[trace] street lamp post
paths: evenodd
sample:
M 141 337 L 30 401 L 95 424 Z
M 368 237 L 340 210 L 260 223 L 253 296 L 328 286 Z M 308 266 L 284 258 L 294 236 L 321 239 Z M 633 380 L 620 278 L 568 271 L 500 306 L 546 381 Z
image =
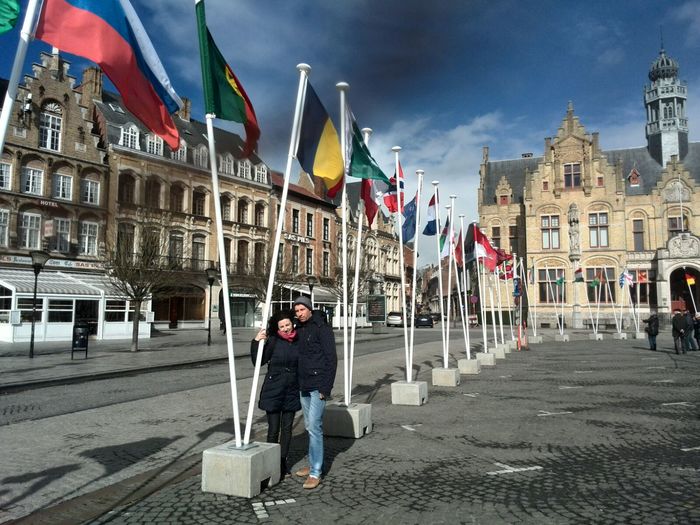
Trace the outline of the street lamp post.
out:
M 31 332 L 30 341 L 29 358 L 34 358 L 34 353 L 35 324 L 36 316 L 36 302 L 37 298 L 38 276 L 46 263 L 50 258 L 49 254 L 43 251 L 32 251 L 30 254 L 35 277 L 34 282 L 33 294 L 32 315 Z
M 211 267 L 206 270 L 206 272 L 209 288 L 209 310 L 208 308 L 207 346 L 211 346 L 211 321 L 212 299 L 212 287 L 217 275 L 217 270 Z
M 313 276 L 308 276 L 307 278 L 307 282 L 309 287 L 311 299 L 312 306 L 313 308 L 314 303 L 314 299 L 313 290 L 314 286 L 316 283 L 316 278 Z

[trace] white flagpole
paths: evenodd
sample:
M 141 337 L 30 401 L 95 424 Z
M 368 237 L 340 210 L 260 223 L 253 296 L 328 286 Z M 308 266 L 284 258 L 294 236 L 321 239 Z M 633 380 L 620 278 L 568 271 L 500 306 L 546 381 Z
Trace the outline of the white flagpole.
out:
M 416 173 L 418 180 L 418 184 L 416 200 L 416 226 L 414 234 L 413 266 L 412 285 L 412 299 L 411 310 L 414 321 L 411 323 L 409 353 L 409 363 L 408 374 L 411 382 L 413 373 L 412 369 L 413 363 L 414 346 L 415 324 L 415 310 L 417 291 L 416 293 L 418 254 L 418 235 L 420 223 L 420 207 L 424 170 L 418 169 Z
M 514 302 L 514 279 L 516 274 L 517 262 L 517 257 L 515 251 L 512 254 L 512 265 L 510 283 L 510 292 L 509 297 L 507 302 L 509 313 L 509 326 L 511 334 L 511 341 L 515 341 L 516 337 L 513 328 L 513 322 L 514 312 L 516 309 Z M 506 291 L 509 289 L 508 284 L 508 279 L 507 272 L 505 272 Z M 513 299 L 512 309 L 511 307 L 511 299 Z
M 492 326 L 494 341 L 494 348 L 498 347 L 497 326 L 495 307 L 495 300 L 493 291 L 492 278 L 494 274 L 491 272 L 489 272 L 488 279 L 489 303 L 490 301 L 491 316 Z M 485 264 L 483 269 L 486 275 L 485 268 Z
M 617 333 L 621 333 L 621 323 L 622 322 L 618 322 L 617 311 L 617 307 L 616 303 L 612 297 L 611 289 L 610 285 L 609 280 L 606 280 L 607 289 L 611 301 L 611 305 L 615 323 L 616 325 L 616 329 Z M 621 315 L 619 320 L 621 321 Z
M 403 246 L 403 240 L 401 219 L 403 199 L 401 184 L 400 173 L 399 153 L 402 149 L 398 146 L 391 147 L 395 155 L 395 166 L 397 193 L 397 201 L 398 203 L 396 215 L 396 224 L 398 228 L 399 244 L 400 274 L 401 280 L 401 295 L 403 314 L 403 325 L 405 353 L 406 381 L 411 383 L 412 373 L 409 369 L 410 363 L 409 355 L 406 299 L 405 280 L 405 266 Z
M 464 317 L 466 317 L 465 340 L 467 359 L 471 359 L 470 350 L 469 316 L 469 304 L 467 294 L 466 277 L 468 269 L 464 255 L 464 245 L 466 238 L 466 232 L 464 228 L 464 221 L 465 215 L 460 213 L 460 230 L 462 232 L 462 252 L 463 264 L 462 283 L 464 302 Z
M 533 315 L 534 319 L 533 326 L 533 336 L 537 338 L 537 313 L 538 291 L 538 287 L 533 294 Z M 538 275 L 536 267 L 536 262 L 533 257 L 532 277 L 533 275 L 533 284 L 538 282 Z
M 300 77 L 293 122 L 292 126 L 289 149 L 278 216 L 271 264 L 267 287 L 265 303 L 262 314 L 263 323 L 268 321 L 270 308 L 279 253 L 279 246 L 284 223 L 287 199 L 293 159 L 295 158 L 298 145 L 301 117 L 308 80 L 308 75 L 311 69 L 309 65 L 302 63 L 296 66 L 300 73 Z M 254 401 L 256 394 L 262 360 L 264 340 L 259 342 L 252 384 L 245 429 L 244 444 L 248 445 L 251 430 L 254 409 L 256 405 Z M 219 237 L 220 253 L 223 254 L 223 232 Z M 219 199 L 217 195 L 215 205 L 220 215 Z M 227 338 L 232 331 L 227 324 Z M 227 321 L 230 324 L 229 311 L 226 311 Z M 212 165 L 216 166 L 216 156 L 212 161 Z M 228 302 L 225 300 L 225 309 Z M 217 220 L 222 219 L 219 215 Z
M 467 359 L 470 359 L 470 353 L 468 340 L 467 335 L 467 331 L 465 321 L 466 314 L 462 313 L 465 311 L 462 295 L 462 286 L 460 282 L 457 262 L 456 255 L 453 259 L 453 264 L 455 272 L 455 281 L 457 289 L 457 294 L 460 311 L 462 314 L 460 315 L 463 332 L 463 336 L 465 344 L 465 348 L 467 356 Z
M 501 340 L 501 344 L 505 344 L 503 324 L 502 307 L 501 285 L 500 274 L 500 269 L 497 265 L 495 275 L 495 279 L 497 294 L 497 302 L 498 312 L 500 331 Z
M 520 266 L 520 270 L 519 274 L 521 279 L 521 310 L 522 308 L 522 296 L 523 292 L 527 301 L 528 307 L 528 314 L 530 322 L 533 328 L 533 336 L 536 336 L 535 321 L 535 317 L 533 317 L 532 305 L 530 301 L 530 297 L 529 290 L 530 284 L 528 278 L 528 268 L 524 266 L 524 259 L 525 258 L 521 257 Z M 533 297 L 536 292 L 537 291 L 533 291 Z M 534 280 L 534 273 L 533 278 Z
M 451 301 L 452 295 L 452 262 L 454 251 L 452 244 L 453 231 L 454 223 L 453 219 L 454 213 L 454 204 L 456 199 L 456 195 L 450 195 L 450 205 L 447 205 L 449 221 L 449 228 L 447 233 L 447 237 L 445 241 L 448 245 L 448 288 L 447 293 L 448 297 L 447 308 L 446 333 L 445 339 L 446 341 L 445 350 L 443 354 L 443 359 L 444 369 L 448 368 L 449 345 L 450 333 L 449 331 L 450 327 Z
M 481 315 L 482 332 L 483 342 L 483 349 L 484 353 L 488 353 L 488 343 L 486 323 L 486 305 L 485 274 L 482 280 L 482 271 L 479 267 L 479 258 L 476 254 L 476 227 L 477 229 L 476 221 L 472 221 L 473 230 L 474 248 L 476 271 L 480 295 L 479 299 Z M 483 263 L 482 268 L 483 270 Z
M 228 359 L 235 439 L 236 447 L 241 447 L 240 422 L 236 380 L 235 362 L 233 346 L 228 276 L 228 270 L 223 231 L 217 160 L 213 124 L 214 114 L 206 114 L 206 122 L 209 147 L 213 194 L 215 211 L 215 218 L 217 225 L 217 242 L 221 274 L 222 294 L 224 298 L 224 308 Z M 261 358 L 263 352 L 258 352 Z M 247 434 L 245 442 L 247 445 Z
M 438 181 L 434 180 L 432 183 L 434 190 L 436 230 L 436 243 L 438 266 L 438 275 L 440 315 L 440 325 L 442 341 L 442 350 L 444 355 L 446 351 L 445 330 L 445 320 L 443 298 L 442 264 L 440 244 L 440 237 L 442 232 L 440 220 L 440 211 L 438 191 Z
M 597 324 L 596 324 L 593 316 L 593 312 L 591 306 L 590 299 L 588 299 L 588 290 L 589 284 L 584 281 L 586 292 L 588 306 L 589 314 L 591 321 L 591 327 L 593 331 L 594 335 L 597 335 Z
M 344 402 L 347 407 L 350 401 L 349 368 L 349 355 L 348 320 L 349 316 L 348 307 L 348 279 L 347 268 L 348 264 L 347 241 L 347 199 L 345 173 L 344 174 L 341 202 L 342 228 L 342 264 L 343 286 L 343 347 L 344 379 Z M 347 131 L 347 119 L 346 92 L 349 88 L 349 84 L 340 81 L 336 86 L 340 94 L 340 110 L 341 134 L 343 147 L 341 148 L 343 159 L 343 166 L 347 165 L 345 142 Z
M 33 38 L 34 25 L 36 16 L 38 11 L 38 0 L 29 0 L 20 34 L 19 44 L 16 50 L 13 66 L 2 106 L 2 111 L 0 114 L 0 157 L 4 149 L 7 131 L 13 108 L 13 104 L 17 95 L 19 82 L 29 43 Z
M 350 392 L 348 396 L 348 407 L 351 400 L 351 392 L 353 371 L 355 339 L 356 333 L 358 296 L 359 290 L 359 276 L 361 260 L 362 240 L 363 217 L 365 209 L 364 202 L 360 197 L 358 204 L 358 218 L 355 265 L 353 299 L 351 323 L 350 355 L 349 370 L 349 378 Z M 364 138 L 364 143 L 368 145 L 372 130 L 371 128 L 363 128 L 362 131 Z
M 550 278 L 549 269 L 547 265 L 545 265 L 545 272 L 547 285 L 551 295 L 554 301 L 554 307 L 555 315 L 557 319 L 557 324 L 560 335 L 563 335 L 563 329 L 562 322 L 560 322 L 559 313 L 557 306 L 558 306 L 557 296 L 554 292 L 553 286 L 552 286 Z

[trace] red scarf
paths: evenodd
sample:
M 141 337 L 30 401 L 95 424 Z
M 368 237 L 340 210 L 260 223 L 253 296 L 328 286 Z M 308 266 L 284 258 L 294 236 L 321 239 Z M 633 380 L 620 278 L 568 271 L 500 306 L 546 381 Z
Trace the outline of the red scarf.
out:
M 286 333 L 279 331 L 278 332 L 278 336 L 283 339 L 289 342 L 291 342 L 296 336 L 296 330 L 293 330 L 292 332 Z

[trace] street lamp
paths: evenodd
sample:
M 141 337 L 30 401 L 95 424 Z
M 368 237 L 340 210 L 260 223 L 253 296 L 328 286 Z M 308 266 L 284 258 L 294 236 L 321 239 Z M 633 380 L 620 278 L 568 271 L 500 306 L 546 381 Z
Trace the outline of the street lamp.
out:
M 309 287 L 311 299 L 312 306 L 313 308 L 314 302 L 313 288 L 317 281 L 315 277 L 313 276 L 308 276 L 307 278 L 307 282 Z
M 211 346 L 211 321 L 212 299 L 212 287 L 215 280 L 217 276 L 217 270 L 212 267 L 206 269 L 207 280 L 209 287 L 209 298 L 208 321 L 208 325 L 207 332 L 208 330 L 207 341 L 207 346 Z
M 35 321 L 36 317 L 36 304 L 37 296 L 38 276 L 46 263 L 50 258 L 49 254 L 43 251 L 32 251 L 30 254 L 35 277 L 34 281 L 33 296 L 32 318 L 30 342 L 29 358 L 33 358 L 34 356 Z

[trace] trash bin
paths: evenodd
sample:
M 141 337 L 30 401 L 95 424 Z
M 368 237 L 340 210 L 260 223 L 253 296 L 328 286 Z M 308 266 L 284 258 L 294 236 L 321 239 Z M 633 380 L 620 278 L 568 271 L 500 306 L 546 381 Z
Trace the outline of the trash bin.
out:
M 73 360 L 73 355 L 76 351 L 81 352 L 85 351 L 85 358 L 87 358 L 88 348 L 89 324 L 86 322 L 76 322 L 73 327 L 72 337 L 71 358 Z

